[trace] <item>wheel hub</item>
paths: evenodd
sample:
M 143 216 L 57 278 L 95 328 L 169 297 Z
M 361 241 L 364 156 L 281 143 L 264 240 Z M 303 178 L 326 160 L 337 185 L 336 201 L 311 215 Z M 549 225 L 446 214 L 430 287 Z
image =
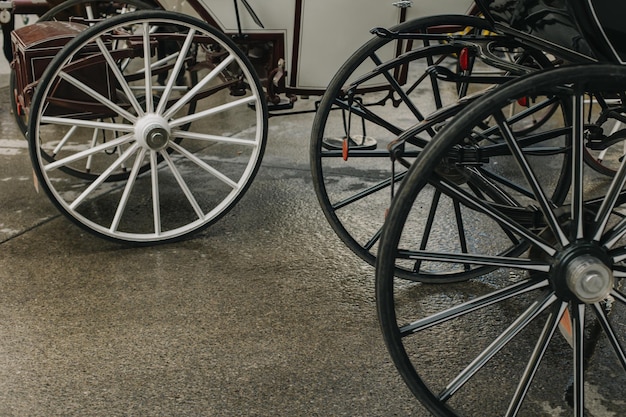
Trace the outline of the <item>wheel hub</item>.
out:
M 149 114 L 139 119 L 135 127 L 135 134 L 138 141 L 143 147 L 149 150 L 158 151 L 165 149 L 169 143 L 171 131 L 167 122 L 164 118 L 153 114 Z
M 585 303 L 593 303 L 598 302 L 606 298 L 609 294 L 614 284 L 614 277 L 610 268 L 601 260 L 597 257 L 587 254 L 582 254 L 571 259 L 565 267 L 565 276 L 567 285 L 572 294 L 581 301 Z

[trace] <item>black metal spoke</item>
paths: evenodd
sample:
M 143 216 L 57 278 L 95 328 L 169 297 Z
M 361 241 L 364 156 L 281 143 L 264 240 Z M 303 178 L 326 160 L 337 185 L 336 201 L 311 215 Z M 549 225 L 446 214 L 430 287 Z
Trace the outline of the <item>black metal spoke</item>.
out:
M 554 305 L 553 310 L 549 315 L 547 319 L 544 327 L 539 337 L 515 392 L 504 417 L 515 417 L 518 413 L 527 394 L 533 379 L 536 373 L 540 363 L 543 358 L 549 343 L 558 327 L 559 321 L 568 305 L 565 301 L 558 305 Z
M 523 187 L 519 184 L 515 183 L 509 179 L 485 169 L 480 168 L 480 172 L 485 178 L 489 178 L 493 183 L 499 183 L 504 186 L 509 188 L 527 197 L 532 197 L 532 193 L 527 187 Z
M 617 202 L 623 191 L 624 184 L 626 184 L 626 158 L 621 164 L 616 174 L 613 178 L 604 200 L 594 219 L 594 232 L 593 237 L 595 241 L 600 241 L 606 226 L 612 214 Z M 622 237 L 625 232 L 623 228 L 626 221 L 624 218 L 621 223 L 613 229 L 617 233 L 612 233 L 611 238 L 607 241 L 607 245 L 611 246 Z
M 436 174 L 432 174 L 431 184 L 436 187 L 441 188 L 445 193 L 458 200 L 469 207 L 474 209 L 487 215 L 497 222 L 508 227 L 512 231 L 519 234 L 533 244 L 540 248 L 549 255 L 553 255 L 555 251 L 551 244 L 527 229 L 488 203 L 477 199 L 457 186 L 440 178 Z
M 573 405 L 575 417 L 584 417 L 584 406 L 585 402 L 584 395 L 584 369 L 585 357 L 584 353 L 585 339 L 584 333 L 585 321 L 585 304 L 573 305 L 572 314 L 573 347 L 573 374 L 574 378 L 573 389 Z
M 617 289 L 613 289 L 611 292 L 611 297 L 612 295 L 615 299 L 615 300 L 620 302 L 624 305 L 626 306 L 626 295 L 625 295 L 618 290 Z
M 429 212 L 424 229 L 420 243 L 419 250 L 425 250 L 429 242 L 433 224 L 434 224 L 434 220 L 441 196 L 441 192 L 439 190 L 435 190 L 430 204 Z M 419 273 L 421 266 L 421 260 L 419 260 L 414 263 L 413 268 L 413 272 Z
M 593 307 L 595 314 L 605 333 L 614 351 L 625 372 L 626 370 L 626 352 L 621 344 L 613 327 L 609 320 L 607 311 L 598 303 L 594 303 Z
M 424 120 L 424 116 L 415 105 L 411 100 L 395 78 L 390 74 L 384 70 L 383 75 L 393 89 L 400 97 L 402 101 L 416 118 L 420 121 Z M 372 55 L 371 58 L 376 65 L 380 65 L 382 62 L 376 55 Z
M 434 46 L 427 46 L 407 52 L 397 57 L 383 63 L 379 57 L 375 53 L 370 55 L 370 59 L 375 63 L 376 67 L 366 74 L 358 78 L 351 82 L 347 89 L 352 90 L 358 89 L 361 85 L 380 75 L 389 76 L 389 71 L 396 70 L 404 65 L 426 58 L 429 66 L 440 64 L 446 58 L 459 51 L 459 47 L 448 44 L 444 45 L 439 44 Z M 426 77 L 428 73 L 426 71 L 416 82 L 421 83 Z M 433 56 L 441 56 L 436 63 L 432 60 Z M 405 93 L 410 94 L 415 88 L 415 84 Z
M 421 250 L 416 250 L 412 251 L 406 250 L 399 250 L 397 258 L 402 259 L 425 261 L 433 261 L 457 264 L 466 264 L 485 266 L 494 266 L 508 268 L 514 268 L 530 270 L 540 272 L 548 272 L 550 268 L 549 264 L 543 261 L 535 261 L 527 259 L 514 257 L 469 254 L 436 252 Z
M 583 238 L 583 223 L 584 219 L 583 212 L 583 203 L 584 199 L 583 192 L 583 165 L 584 146 L 583 93 L 575 93 L 573 99 L 573 113 L 572 140 L 573 144 L 572 149 L 572 200 L 571 205 L 572 219 L 570 239 L 575 240 Z
M 453 379 L 439 395 L 439 399 L 444 402 L 448 400 L 509 342 L 524 329 L 540 314 L 553 303 L 557 301 L 558 297 L 553 293 L 549 293 L 546 297 L 541 300 L 536 301 L 525 311 L 503 332 L 484 350 L 460 373 Z
M 400 327 L 400 334 L 404 337 L 424 330 L 434 326 L 475 311 L 509 299 L 535 290 L 543 289 L 549 286 L 549 282 L 546 278 L 545 280 L 526 280 L 512 285 L 466 302 L 430 316 Z
M 534 192 L 535 198 L 549 226 L 561 245 L 565 246 L 569 243 L 569 239 L 565 236 L 553 211 L 553 206 L 545 194 L 538 180 L 514 135 L 513 132 L 501 111 L 496 111 L 494 116 L 502 133 L 510 148 L 531 188 Z
M 461 249 L 461 253 L 468 253 L 468 248 L 463 221 L 460 205 L 458 201 L 454 200 L 453 203 L 454 209 L 457 228 L 457 233 L 459 238 L 459 242 Z M 465 270 L 469 270 L 471 266 L 467 265 L 463 265 Z
M 490 197 L 495 203 L 500 204 L 520 207 L 521 205 L 513 196 L 508 193 L 496 183 L 493 180 L 494 178 L 486 174 L 486 170 L 471 167 L 465 171 L 468 176 L 468 180 L 484 193 Z M 513 185 L 509 181 L 507 185 Z M 504 183 L 506 180 L 502 179 Z
M 364 249 L 369 250 L 379 241 L 382 234 L 383 229 L 382 225 L 374 234 L 363 246 Z
M 611 249 L 622 237 L 626 235 L 626 218 L 623 218 L 620 222 L 608 230 L 600 241 L 603 245 Z M 618 255 L 618 258 L 616 258 L 616 263 L 626 258 L 626 250 L 622 249 L 622 253 Z
M 527 108 L 506 119 L 507 122 L 511 125 L 524 119 L 550 106 L 558 103 L 560 101 L 555 97 L 550 97 L 543 101 Z M 560 129 L 555 129 L 542 133 L 536 134 L 547 139 L 548 137 L 544 136 L 545 134 L 556 135 L 551 137 L 556 137 L 561 134 L 568 133 L 567 128 L 562 128 Z M 498 125 L 494 125 L 484 130 L 482 134 L 486 137 L 498 131 Z M 497 143 L 497 146 L 507 146 L 504 144 Z M 536 135 L 528 135 L 527 137 L 532 137 Z M 539 141 L 533 141 L 533 143 L 538 143 Z
M 337 202 L 333 203 L 332 207 L 335 211 L 343 208 L 373 194 L 391 186 L 393 183 L 397 183 L 401 181 L 406 175 L 406 171 L 394 175 L 396 176 L 388 178 L 355 194 L 349 197 Z
M 561 127 L 537 133 L 523 135 L 516 138 L 517 145 L 524 150 L 524 154 L 528 155 L 545 156 L 564 154 L 568 151 L 568 148 L 563 146 L 534 146 L 550 140 L 558 138 L 571 133 L 571 128 L 567 127 Z M 496 142 L 491 144 L 482 146 L 481 151 L 485 157 L 511 155 L 507 143 L 500 141 L 500 135 L 497 135 L 497 140 L 491 139 L 490 142 Z M 487 130 L 480 132 L 481 138 L 487 138 L 495 133 L 492 127 Z M 507 122 L 511 125 L 510 118 Z
M 395 135 L 399 135 L 404 130 L 390 123 L 384 118 L 371 111 L 364 105 L 351 105 L 348 100 L 336 98 L 334 101 L 334 105 L 339 109 L 351 112 L 353 116 L 359 117 L 374 124 L 384 128 Z

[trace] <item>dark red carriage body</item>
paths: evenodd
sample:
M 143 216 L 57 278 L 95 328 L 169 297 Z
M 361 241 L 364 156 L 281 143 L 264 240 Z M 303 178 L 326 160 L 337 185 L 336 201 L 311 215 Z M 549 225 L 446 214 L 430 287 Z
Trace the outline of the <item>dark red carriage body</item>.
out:
M 13 54 L 14 58 L 11 64 L 15 72 L 15 88 L 14 92 L 18 106 L 18 110 L 27 112 L 37 83 L 50 62 L 67 43 L 88 27 L 84 25 L 72 22 L 56 21 L 48 21 L 26 26 L 12 32 Z M 102 63 L 85 62 L 81 65 L 77 64 L 75 70 L 70 74 L 75 78 L 85 83 L 107 97 L 113 98 L 115 91 L 112 85 L 110 74 Z M 55 89 L 55 106 L 59 107 L 58 114 L 68 114 L 82 111 L 92 100 L 78 88 L 62 81 Z

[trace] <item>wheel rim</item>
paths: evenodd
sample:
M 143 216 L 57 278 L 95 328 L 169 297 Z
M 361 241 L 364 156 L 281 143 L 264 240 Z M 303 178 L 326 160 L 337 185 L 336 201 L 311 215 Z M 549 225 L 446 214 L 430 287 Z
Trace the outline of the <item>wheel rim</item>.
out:
M 611 181 L 584 167 L 584 93 L 590 91 L 611 92 L 623 88 L 624 68 L 595 66 L 551 71 L 519 81 L 476 102 L 427 148 L 409 174 L 391 209 L 380 250 L 377 271 L 377 305 L 384 337 L 395 364 L 412 392 L 437 416 L 540 415 L 542 404 L 561 404 L 572 409 L 565 414 L 577 416 L 592 415 L 598 411 L 590 398 L 600 392 L 607 408 L 618 413 L 620 392 L 626 381 L 626 333 L 623 328 L 626 312 L 626 297 L 622 291 L 624 272 L 624 220 L 619 207 L 626 199 L 622 190 L 626 167 Z M 403 246 L 407 217 L 430 183 L 445 182 L 435 171 L 438 162 L 462 134 L 507 101 L 533 91 L 552 90 L 560 82 L 576 87 L 567 91 L 575 109 L 570 127 L 574 137 L 571 156 L 571 195 L 564 204 L 554 205 L 541 189 L 543 178 L 538 169 L 524 164 L 532 157 L 516 150 L 511 142 L 511 153 L 518 155 L 520 175 L 528 178 L 536 204 L 543 218 L 543 226 L 534 228 L 522 224 L 503 208 L 478 207 L 484 202 L 474 196 L 466 199 L 451 186 L 443 193 L 484 214 L 482 225 L 496 245 L 498 230 L 504 230 L 527 241 L 530 249 L 521 256 L 505 257 L 478 250 L 471 254 L 436 250 L 428 256 L 442 262 L 474 262 L 479 265 L 499 264 L 499 268 L 474 281 L 435 287 L 422 287 L 393 278 L 395 259 L 409 251 Z M 600 75 L 622 82 L 609 87 L 599 79 Z M 428 254 L 415 249 L 412 254 L 418 260 Z M 494 403 L 493 395 L 502 396 L 502 400 Z
M 266 108 L 261 88 L 249 62 L 230 40 L 204 23 L 183 15 L 157 11 L 143 11 L 112 19 L 88 29 L 68 45 L 46 70 L 32 105 L 33 118 L 30 127 L 31 151 L 34 166 L 42 187 L 64 214 L 84 228 L 101 236 L 116 240 L 144 243 L 177 239 L 205 227 L 225 214 L 245 192 L 259 167 L 267 135 Z M 107 83 L 92 84 L 90 77 L 99 77 Z M 88 177 L 75 175 L 78 171 L 88 171 Z M 78 97 L 79 106 L 68 97 Z
M 311 165 L 315 189 L 321 206 L 327 219 L 339 237 L 359 256 L 373 265 L 385 216 L 391 199 L 407 168 L 426 142 L 454 115 L 454 111 L 430 117 L 436 110 L 455 105 L 461 94 L 474 94 L 489 87 L 490 83 L 468 86 L 453 80 L 441 80 L 443 74 L 467 75 L 474 70 L 458 68 L 459 56 L 467 44 L 462 42 L 419 41 L 413 40 L 410 45 L 383 39 L 375 39 L 361 48 L 344 65 L 330 84 L 317 112 L 313 128 L 311 146 Z M 464 16 L 438 16 L 409 22 L 391 30 L 406 33 L 437 31 L 441 32 L 441 27 L 463 27 L 463 31 L 446 33 L 451 36 L 461 36 L 487 28 L 485 20 Z M 477 76 L 494 79 L 506 74 L 505 70 L 487 66 L 476 60 L 472 63 Z M 410 270 L 399 267 L 396 274 L 408 279 L 429 280 L 425 275 L 417 276 Z M 402 147 L 402 161 L 391 163 L 390 145 L 395 152 Z M 406 83 L 400 85 L 390 81 L 395 75 L 409 73 Z M 386 91 L 372 93 L 373 85 L 391 87 L 391 95 Z M 507 42 L 507 48 L 492 46 L 494 53 L 507 53 L 512 46 Z M 415 137 L 398 141 L 398 136 L 412 129 Z M 511 56 L 528 60 L 526 52 L 516 53 L 510 52 Z M 348 142 L 348 150 L 340 148 L 348 136 L 358 138 Z M 447 277 L 452 280 L 469 278 L 468 274 Z M 398 60 L 390 59 L 398 50 L 404 52 Z M 367 145 L 371 142 L 377 142 L 376 148 Z M 366 138 L 365 146 L 361 146 L 361 138 Z M 495 35 L 484 36 L 494 40 Z

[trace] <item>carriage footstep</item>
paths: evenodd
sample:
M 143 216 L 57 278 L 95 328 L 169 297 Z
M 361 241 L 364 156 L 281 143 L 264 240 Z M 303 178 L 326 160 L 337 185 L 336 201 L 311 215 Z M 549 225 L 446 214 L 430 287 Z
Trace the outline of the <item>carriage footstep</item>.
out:
M 376 139 L 368 136 L 358 135 L 352 135 L 349 139 L 349 149 L 369 150 L 373 150 L 377 148 L 377 143 Z M 323 139 L 323 144 L 324 148 L 331 150 L 342 150 L 345 137 L 329 137 Z

